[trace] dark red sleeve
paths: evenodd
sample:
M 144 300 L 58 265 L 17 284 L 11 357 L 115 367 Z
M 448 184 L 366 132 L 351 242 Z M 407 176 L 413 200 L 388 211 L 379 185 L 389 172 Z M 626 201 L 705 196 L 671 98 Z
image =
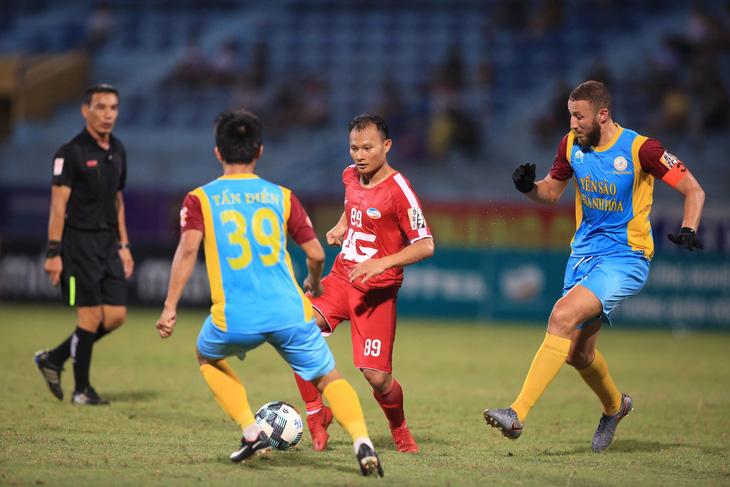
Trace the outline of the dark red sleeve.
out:
M 183 203 L 180 213 L 180 225 L 181 233 L 191 229 L 195 229 L 204 233 L 204 221 L 200 202 L 197 196 L 193 195 L 192 193 L 188 193 Z
M 654 139 L 647 139 L 642 145 L 639 150 L 639 157 L 641 166 L 644 171 L 674 187 L 686 176 L 689 172 L 685 165 L 675 156 L 669 153 L 663 148 L 659 142 Z
M 669 167 L 664 164 L 661 159 L 666 151 L 656 139 L 648 138 L 642 145 L 639 150 L 639 156 L 640 164 L 643 170 L 658 179 L 662 179 L 664 175 L 668 172 Z
M 298 199 L 293 193 L 291 193 L 290 214 L 287 223 L 289 233 L 296 243 L 301 245 L 316 238 L 316 234 L 312 226 L 311 221 Z
M 572 177 L 574 171 L 573 170 L 567 158 L 567 146 L 568 134 L 561 141 L 553 164 L 548 174 L 554 179 L 560 181 L 564 181 Z

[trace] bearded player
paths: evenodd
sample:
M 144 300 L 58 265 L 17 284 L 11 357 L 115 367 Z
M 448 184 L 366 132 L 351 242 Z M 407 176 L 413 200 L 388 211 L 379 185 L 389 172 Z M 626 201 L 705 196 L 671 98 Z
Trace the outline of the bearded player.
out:
M 566 103 L 570 114 L 570 132 L 562 139 L 553 165 L 545 179 L 535 183 L 535 164 L 523 164 L 514 171 L 513 180 L 517 189 L 532 200 L 542 204 L 556 204 L 571 179 L 575 182 L 577 230 L 571 243 L 572 252 L 566 267 L 562 298 L 553 306 L 544 341 L 535 356 L 519 395 L 511 406 L 501 409 L 486 409 L 484 419 L 508 438 L 515 440 L 521 435 L 527 415 L 566 362 L 574 367 L 602 404 L 603 412 L 593 437 L 592 450 L 597 453 L 606 450 L 614 439 L 617 424 L 632 411 L 633 399 L 618 389 L 611 378 L 606 361 L 596 347 L 599 331 L 604 324 L 612 325 L 608 314 L 627 298 L 639 292 L 645 284 L 654 252 L 654 243 L 649 218 L 653 197 L 654 181 L 659 180 L 669 185 L 684 197 L 684 210 L 681 228 L 677 235 L 668 235 L 670 241 L 690 251 L 703 247 L 696 235 L 705 198 L 703 190 L 684 164 L 664 149 L 657 140 L 642 136 L 613 122 L 611 93 L 601 82 L 587 81 L 573 90 Z

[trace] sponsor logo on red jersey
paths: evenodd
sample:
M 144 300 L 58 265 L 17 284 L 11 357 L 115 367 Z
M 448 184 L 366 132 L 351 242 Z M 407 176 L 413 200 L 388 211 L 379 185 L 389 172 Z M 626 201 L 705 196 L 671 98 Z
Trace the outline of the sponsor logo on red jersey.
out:
M 367 216 L 368 216 L 372 219 L 376 219 L 376 220 L 381 218 L 381 214 L 379 210 L 375 208 L 368 208 L 366 211 Z
M 422 229 L 427 227 L 426 221 L 421 208 L 420 207 L 408 208 L 408 214 L 410 221 L 412 230 Z

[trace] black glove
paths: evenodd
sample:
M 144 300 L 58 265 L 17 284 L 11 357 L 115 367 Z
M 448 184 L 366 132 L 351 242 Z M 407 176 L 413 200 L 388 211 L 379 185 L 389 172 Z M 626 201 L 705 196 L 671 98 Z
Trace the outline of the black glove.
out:
M 516 168 L 512 176 L 516 189 L 523 193 L 528 193 L 534 188 L 535 174 L 535 164 L 524 163 Z
M 694 248 L 704 249 L 703 245 L 696 236 L 696 234 L 694 230 L 688 227 L 682 227 L 677 235 L 668 234 L 668 239 L 675 244 L 680 245 L 692 252 Z

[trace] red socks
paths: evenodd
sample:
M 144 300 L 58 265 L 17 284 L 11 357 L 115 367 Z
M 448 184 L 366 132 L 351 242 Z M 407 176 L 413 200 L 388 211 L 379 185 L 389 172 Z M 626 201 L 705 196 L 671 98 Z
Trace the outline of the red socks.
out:
M 312 383 L 303 379 L 298 374 L 294 373 L 296 381 L 300 394 L 306 406 L 306 410 L 308 414 L 314 413 L 323 408 L 323 403 L 321 394 Z
M 403 392 L 399 383 L 393 378 L 393 384 L 388 392 L 381 394 L 373 390 L 373 396 L 380 405 L 386 416 L 392 429 L 401 427 L 405 425 L 405 418 L 403 406 Z M 296 382 L 302 398 L 306 405 L 307 414 L 311 414 L 319 410 L 323 407 L 322 395 L 318 391 L 311 382 L 305 380 L 295 373 Z
M 405 425 L 405 418 L 403 406 L 403 392 L 399 383 L 393 378 L 393 384 L 389 391 L 383 394 L 381 394 L 373 390 L 373 395 L 383 410 L 387 419 L 388 419 L 390 428 L 392 429 L 401 427 Z

